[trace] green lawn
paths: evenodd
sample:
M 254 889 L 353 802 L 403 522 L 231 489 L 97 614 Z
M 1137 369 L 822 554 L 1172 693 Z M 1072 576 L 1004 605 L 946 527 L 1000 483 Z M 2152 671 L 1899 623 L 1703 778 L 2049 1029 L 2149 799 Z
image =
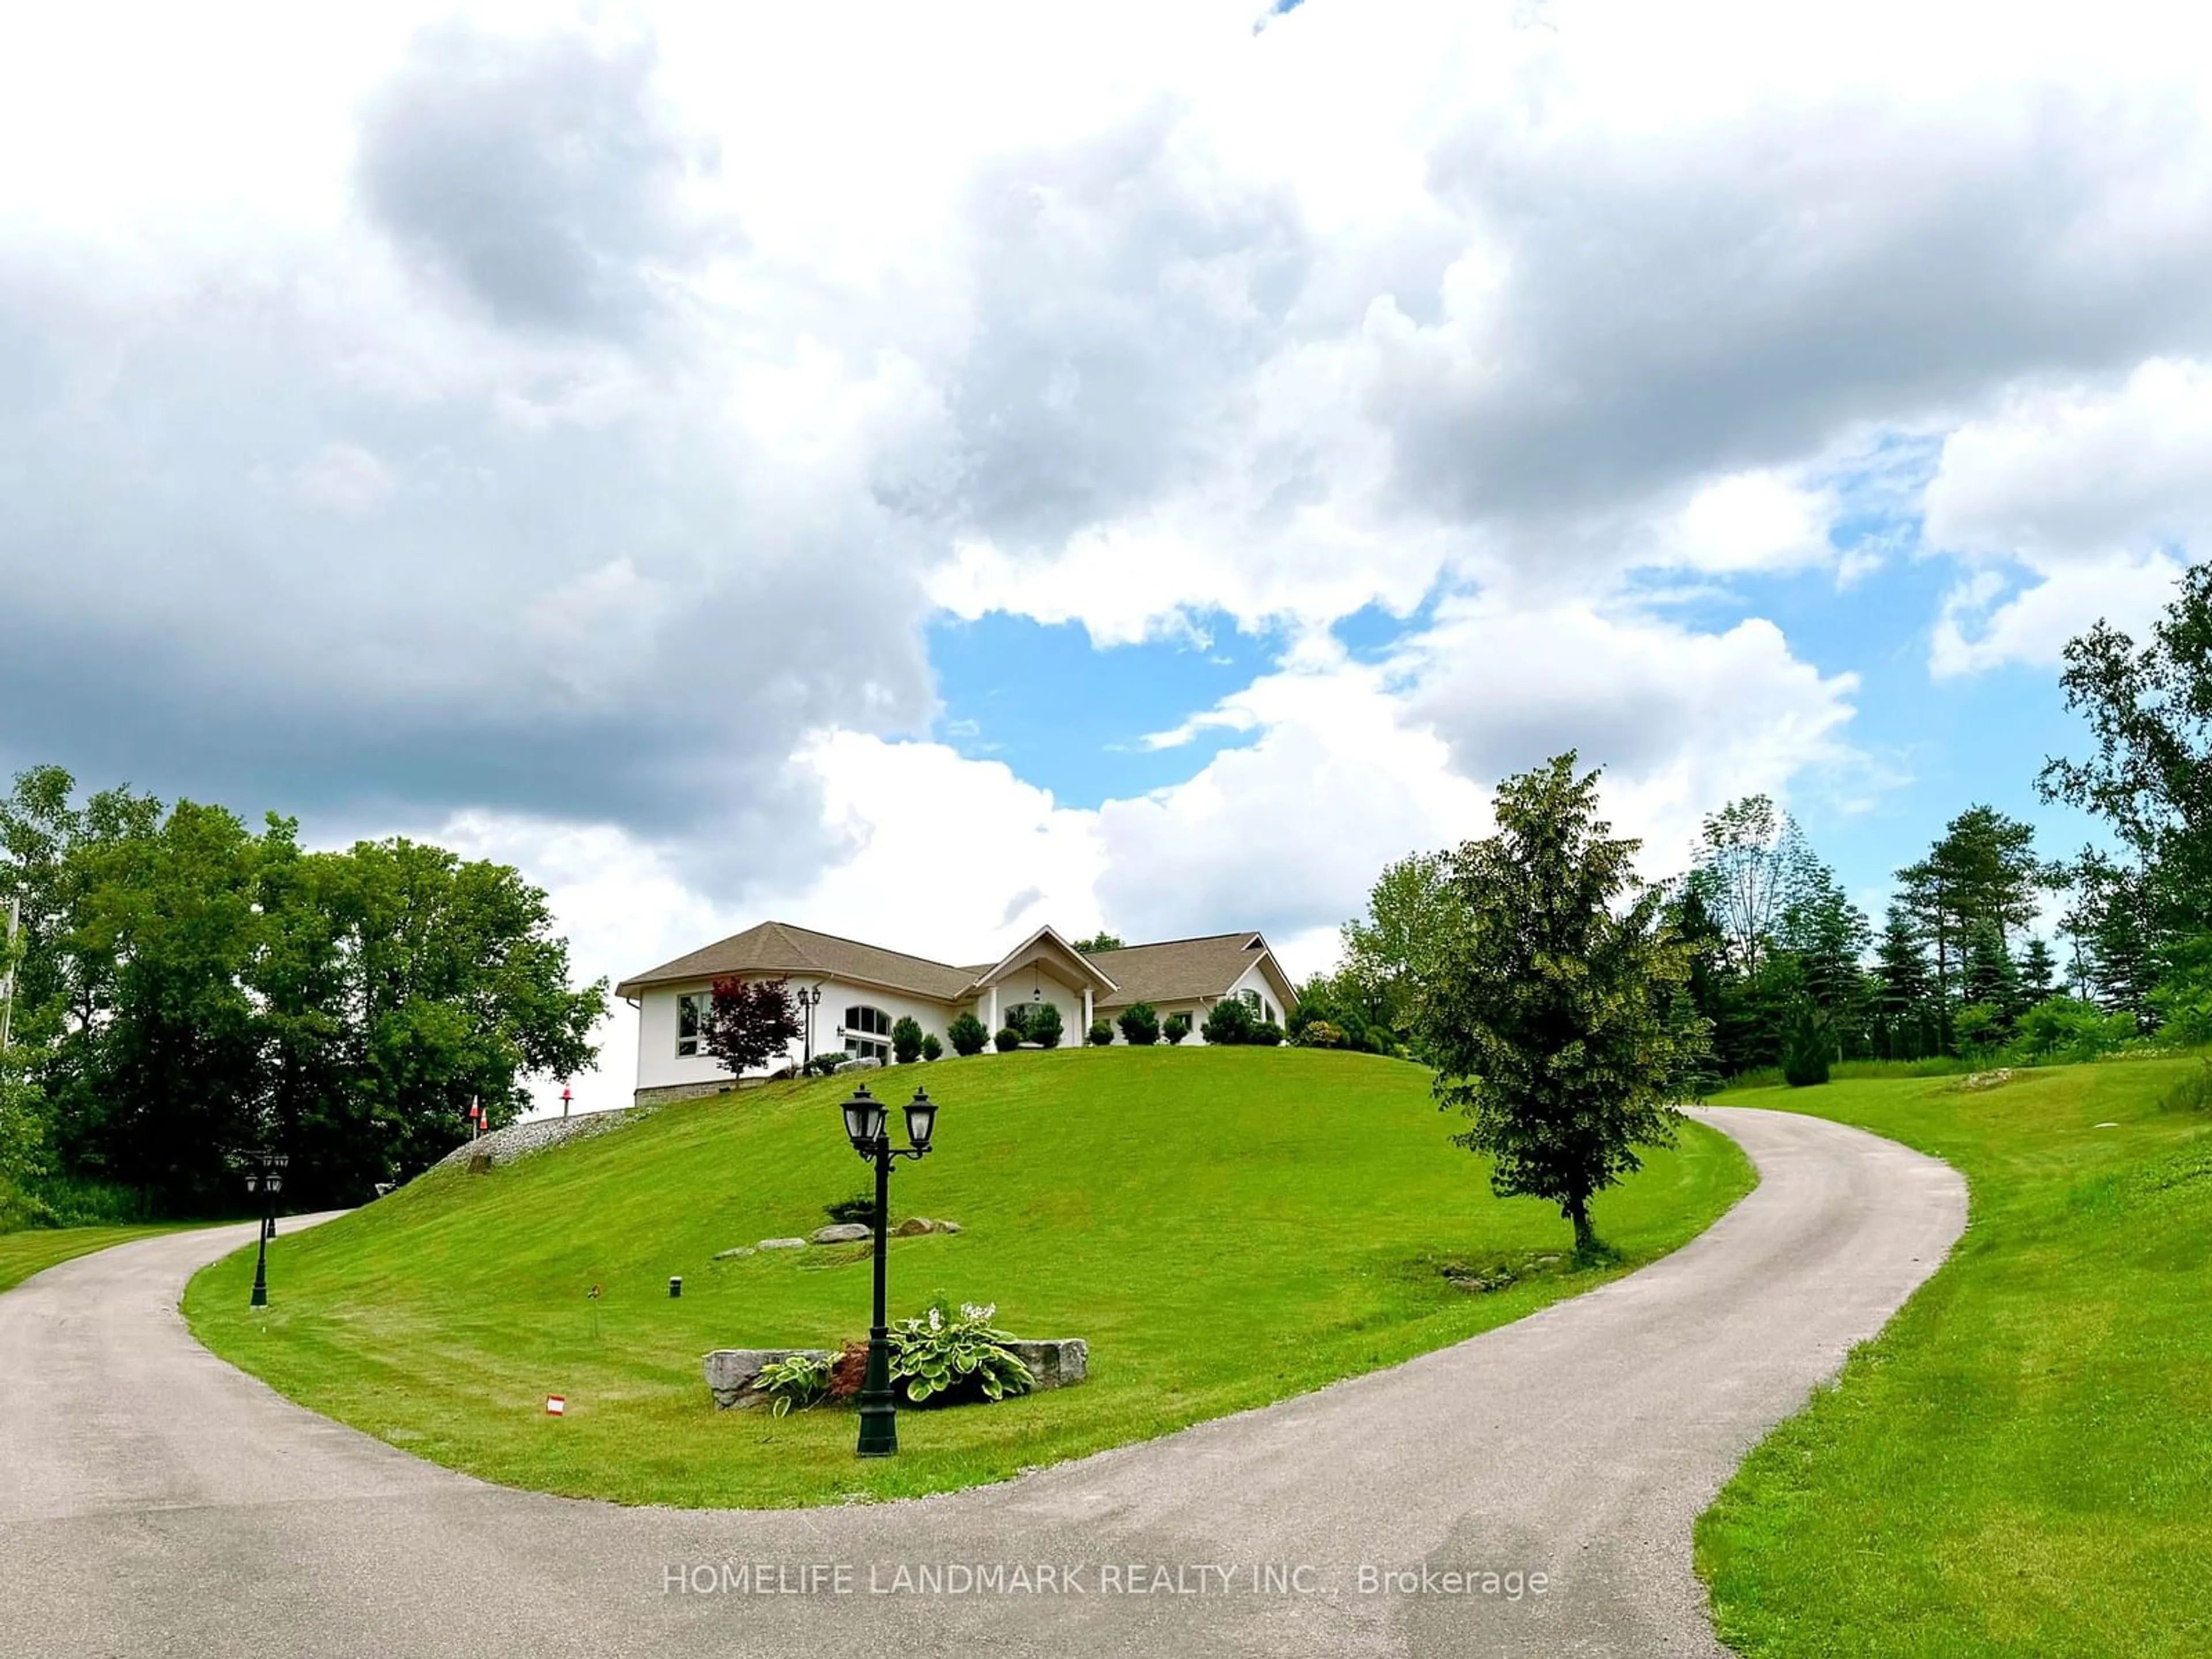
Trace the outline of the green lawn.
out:
M 32 1275 L 60 1262 L 116 1244 L 177 1230 L 191 1223 L 136 1225 L 38 1229 L 0 1234 L 0 1291 L 6 1291 Z
M 700 1356 L 718 1346 L 829 1346 L 866 1333 L 871 1267 L 857 1249 L 813 1248 L 714 1263 L 715 1251 L 823 1225 L 821 1206 L 866 1184 L 835 1112 L 849 1079 L 668 1107 L 639 1125 L 480 1176 L 436 1174 L 357 1213 L 272 1245 L 270 1310 L 248 1313 L 252 1252 L 230 1256 L 192 1280 L 185 1310 L 201 1340 L 295 1399 L 422 1455 L 502 1483 L 631 1503 L 775 1506 L 917 1493 L 980 1482 L 1286 1396 L 1468 1336 L 1597 1282 L 1558 1261 L 1571 1236 L 1550 1206 L 1491 1197 L 1485 1164 L 1451 1145 L 1422 1069 L 1370 1056 L 1287 1049 L 1082 1049 L 941 1061 L 921 1073 L 944 1105 L 933 1154 L 894 1176 L 894 1212 L 955 1218 L 965 1231 L 893 1242 L 890 1261 L 895 1319 L 939 1295 L 998 1304 L 1000 1322 L 1019 1335 L 1087 1337 L 1093 1375 L 1085 1385 L 994 1406 L 902 1412 L 898 1458 L 857 1462 L 850 1412 L 715 1413 L 703 1384 Z M 1595 1212 L 1625 1271 L 1685 1242 L 1749 1188 L 1752 1172 L 1732 1143 L 1698 1126 Z M 1522 1267 L 1510 1287 L 1478 1295 L 1448 1285 L 1441 1267 Z M 898 1071 L 875 1081 L 896 1100 L 916 1079 Z M 567 1396 L 564 1419 L 543 1414 L 547 1393 Z
M 2203 1061 L 2124 1062 L 2023 1073 L 1996 1091 L 1960 1093 L 1953 1079 L 1850 1083 L 1729 1095 L 1723 1103 L 1806 1110 L 1862 1126 L 1948 1159 L 1971 1183 L 1972 1222 L 1949 1261 L 1881 1336 L 1854 1355 L 1838 1382 L 1755 1450 L 1698 1527 L 1698 1547 L 1721 1636 L 1743 1656 L 2125 1656 L 2130 1659 L 2212 1654 L 2212 1322 L 2205 1277 L 2212 1255 L 2212 1125 L 2200 1111 L 2160 1109 Z

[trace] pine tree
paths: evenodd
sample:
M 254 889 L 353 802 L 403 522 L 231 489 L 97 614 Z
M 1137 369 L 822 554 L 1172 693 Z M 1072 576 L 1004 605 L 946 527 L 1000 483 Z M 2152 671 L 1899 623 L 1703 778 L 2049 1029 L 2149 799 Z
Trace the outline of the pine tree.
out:
M 2024 1001 L 2030 1006 L 2048 1000 L 2057 989 L 2057 963 L 2047 943 L 2039 935 L 2031 936 L 2020 958 L 2019 976 L 2021 993 Z
M 1875 946 L 1877 1005 L 1889 1036 L 1894 1058 L 1919 1058 L 1934 1048 L 1932 997 L 1933 987 L 1923 939 L 1912 915 L 1902 902 L 1893 902 L 1888 908 L 1881 937 Z
M 1997 1042 L 2008 1041 L 2021 1006 L 2018 971 L 1995 921 L 1983 921 L 1975 924 L 1968 937 L 1963 988 L 1967 1003 L 1989 1008 L 1993 1018 L 1988 1030 Z

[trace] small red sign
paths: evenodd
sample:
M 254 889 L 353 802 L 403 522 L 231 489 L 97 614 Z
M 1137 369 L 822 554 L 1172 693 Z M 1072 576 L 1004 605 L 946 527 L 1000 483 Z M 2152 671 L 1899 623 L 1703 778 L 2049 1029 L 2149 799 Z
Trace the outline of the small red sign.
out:
M 562 1416 L 565 1411 L 565 1397 L 559 1395 L 547 1395 L 545 1409 L 548 1415 Z

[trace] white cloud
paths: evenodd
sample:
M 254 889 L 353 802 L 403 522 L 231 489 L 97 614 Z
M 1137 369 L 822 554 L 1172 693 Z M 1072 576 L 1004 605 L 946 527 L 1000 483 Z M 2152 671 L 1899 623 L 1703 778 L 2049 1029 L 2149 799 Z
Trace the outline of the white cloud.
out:
M 2212 529 L 2212 364 L 2155 357 L 2139 365 L 2117 387 L 2080 383 L 2029 385 L 2013 392 L 1990 415 L 1964 423 L 1948 436 L 1926 499 L 1926 539 L 1936 549 L 1973 556 L 2020 559 L 2041 570 L 2075 560 L 2104 561 L 2116 552 L 2147 553 L 2204 539 Z
M 1967 576 L 1948 593 L 1931 635 L 1929 672 L 1940 680 L 1985 671 L 2012 662 L 2043 666 L 2059 662 L 2065 644 L 2101 618 L 2130 631 L 2139 631 L 2172 600 L 2181 565 L 2165 556 L 2121 553 L 2098 559 L 2070 559 L 2055 564 L 2039 582 L 2014 591 L 2000 572 L 1984 568 Z
M 44 8 L 0 58 L 0 149 L 42 158 L 0 188 L 0 447 L 17 469 L 0 545 L 18 647 L 0 659 L 6 753 L 246 802 L 441 823 L 545 874 L 586 954 L 618 974 L 764 912 L 979 957 L 1030 916 L 1144 930 L 1254 924 L 1322 941 L 1384 858 L 1480 831 L 1489 781 L 1571 743 L 1607 764 L 1611 808 L 1662 854 L 1713 800 L 1847 772 L 1850 676 L 1817 669 L 1741 605 L 1707 628 L 1668 623 L 1622 595 L 1824 567 L 1861 580 L 1887 546 L 1829 547 L 1855 500 L 1833 458 L 1900 431 L 1949 435 L 1926 507 L 1929 539 L 1971 567 L 1935 630 L 1937 672 L 2042 660 L 2093 611 L 2141 613 L 2211 514 L 2212 21 L 2161 4 L 2016 9 L 1601 0 L 1547 8 L 1315 0 L 1253 36 L 1250 0 L 1130 0 L 1107 15 L 1006 0 L 815 8 L 434 4 L 301 11 Z M 1148 740 L 1164 749 L 1224 729 L 1246 738 L 1157 794 L 1073 812 L 1007 770 L 911 739 L 934 712 L 921 630 L 933 608 L 1081 623 L 1101 645 L 1273 624 L 1292 635 L 1276 672 Z M 1325 625 L 1372 605 L 1405 617 L 1435 617 L 1380 665 L 1333 653 Z
M 355 516 L 370 515 L 380 508 L 392 495 L 397 484 L 390 468 L 373 453 L 357 445 L 336 442 L 325 445 L 313 458 L 301 465 L 294 473 L 294 485 L 303 500 L 331 511 Z
M 1930 672 L 1942 678 L 1984 671 L 2006 663 L 2055 664 L 2065 642 L 2100 617 L 2137 631 L 2169 602 L 2184 561 L 2212 544 L 2212 369 L 2201 361 L 2154 358 L 2141 363 L 2118 384 L 2033 382 L 2011 390 L 1990 413 L 1962 424 L 1945 438 L 1937 471 L 1927 490 L 1924 538 L 1929 549 L 1950 553 L 1969 567 L 1947 598 L 1931 639 Z

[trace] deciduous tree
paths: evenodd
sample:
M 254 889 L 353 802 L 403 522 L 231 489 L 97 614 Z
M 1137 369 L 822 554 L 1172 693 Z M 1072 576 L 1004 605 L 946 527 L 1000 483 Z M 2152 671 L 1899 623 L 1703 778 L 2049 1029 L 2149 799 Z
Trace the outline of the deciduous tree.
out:
M 726 975 L 715 979 L 700 1034 L 700 1045 L 736 1078 L 786 1054 L 802 1034 L 799 1020 L 784 978 L 749 980 Z M 918 1053 L 920 1035 L 916 1027 L 913 1046 Z

